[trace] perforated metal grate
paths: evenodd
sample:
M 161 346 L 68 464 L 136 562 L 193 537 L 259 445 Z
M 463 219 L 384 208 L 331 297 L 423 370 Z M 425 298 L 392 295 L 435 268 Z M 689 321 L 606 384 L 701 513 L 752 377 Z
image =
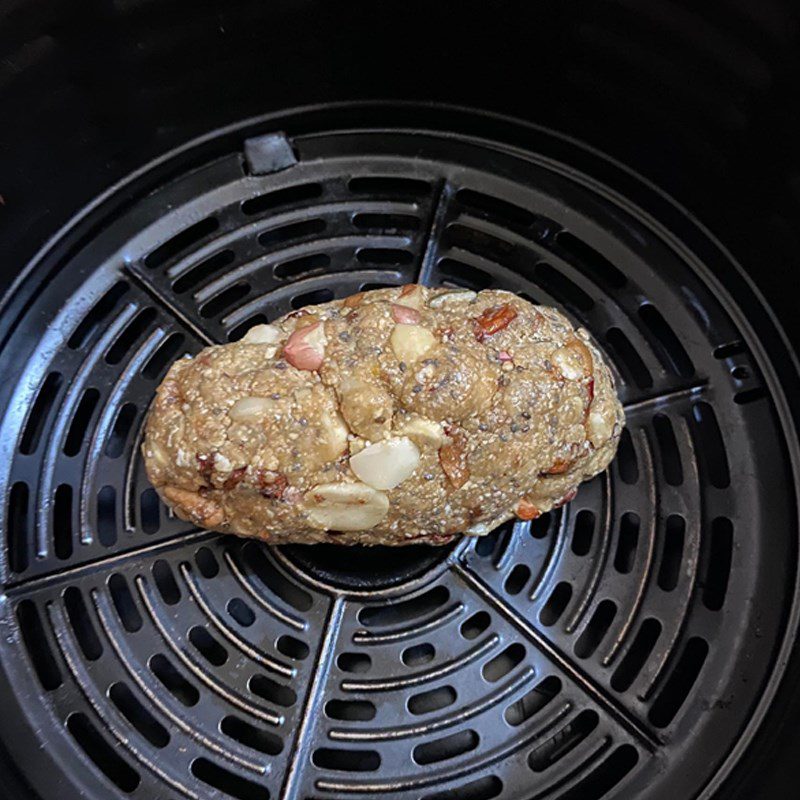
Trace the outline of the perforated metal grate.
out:
M 694 242 L 682 241 L 627 199 L 548 155 L 463 136 L 395 130 L 349 131 L 267 138 L 188 166 L 184 153 L 110 197 L 46 252 L 18 290 L 25 307 L 5 307 L 0 368 L 10 378 L 0 436 L 5 544 L 0 736 L 43 796 L 78 796 L 289 798 L 361 797 L 588 800 L 696 796 L 713 782 L 777 678 L 786 615 L 793 609 L 796 441 L 765 346 L 747 322 L 755 297 L 730 297 L 700 256 L 713 248 L 696 228 Z M 461 541 L 450 550 L 346 551 L 332 547 L 277 549 L 193 529 L 170 517 L 146 482 L 138 452 L 143 418 L 158 382 L 173 359 L 210 343 L 235 340 L 249 327 L 309 303 L 407 281 L 511 289 L 534 301 L 557 306 L 591 331 L 614 364 L 629 425 L 611 470 L 583 487 L 570 505 L 533 523 L 506 524 L 486 539 Z

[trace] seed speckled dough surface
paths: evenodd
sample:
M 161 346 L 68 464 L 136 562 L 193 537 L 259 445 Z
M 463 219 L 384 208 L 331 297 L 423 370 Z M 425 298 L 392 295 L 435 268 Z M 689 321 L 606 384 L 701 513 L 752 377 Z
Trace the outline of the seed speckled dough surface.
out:
M 436 289 L 413 285 L 367 292 L 294 312 L 268 325 L 255 326 L 240 342 L 212 347 L 174 364 L 161 384 L 147 420 L 143 451 L 148 478 L 177 515 L 199 526 L 280 543 L 402 544 L 415 543 L 445 544 L 461 533 L 484 534 L 513 515 L 529 520 L 570 500 L 580 483 L 605 469 L 615 454 L 624 419 L 610 370 L 584 330 L 575 330 L 563 315 L 551 308 L 535 306 L 509 292 Z

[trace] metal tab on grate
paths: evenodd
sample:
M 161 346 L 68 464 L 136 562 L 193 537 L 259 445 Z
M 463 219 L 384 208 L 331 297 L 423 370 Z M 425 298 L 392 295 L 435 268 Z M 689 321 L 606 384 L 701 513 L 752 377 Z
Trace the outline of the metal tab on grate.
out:
M 26 769 L 41 796 L 287 798 L 353 797 L 592 800 L 702 796 L 779 675 L 774 656 L 781 644 L 783 612 L 793 604 L 796 440 L 765 344 L 746 319 L 755 297 L 732 297 L 717 280 L 734 265 L 700 261 L 709 241 L 687 221 L 683 240 L 625 198 L 568 165 L 546 155 L 547 137 L 527 151 L 464 136 L 396 130 L 320 132 L 250 142 L 282 143 L 280 169 L 256 169 L 252 160 L 277 151 L 223 152 L 209 163 L 186 163 L 178 178 L 149 184 L 120 212 L 102 204 L 70 234 L 79 246 L 46 253 L 27 277 L 38 289 L 22 317 L 2 319 L 2 425 L 3 624 L 1 699 L 19 712 L 13 729 L 0 722 L 0 738 L 20 763 L 53 757 L 52 769 Z M 306 304 L 418 280 L 434 285 L 501 287 L 559 309 L 590 331 L 612 361 L 629 422 L 610 471 L 582 487 L 574 502 L 531 523 L 507 523 L 484 539 L 463 539 L 450 548 L 342 549 L 331 546 L 278 548 L 195 530 L 170 515 L 144 477 L 139 450 L 144 414 L 171 361 Z

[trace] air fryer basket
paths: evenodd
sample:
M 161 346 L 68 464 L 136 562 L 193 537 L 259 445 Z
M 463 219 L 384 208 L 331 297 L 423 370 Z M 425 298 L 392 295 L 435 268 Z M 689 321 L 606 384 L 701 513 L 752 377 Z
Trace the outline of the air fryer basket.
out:
M 37 794 L 50 797 L 389 798 L 526 798 L 572 800 L 711 797 L 763 718 L 784 669 L 796 627 L 797 437 L 781 386 L 796 375 L 772 319 L 729 256 L 706 232 L 663 196 L 605 158 L 544 131 L 494 120 L 503 140 L 482 138 L 480 118 L 455 130 L 405 124 L 359 127 L 360 111 L 316 109 L 237 125 L 160 159 L 102 197 L 48 244 L 5 300 L 0 317 L 2 388 L 3 583 L 0 701 L 4 709 L 1 742 Z M 156 386 L 172 360 L 214 342 L 234 341 L 250 326 L 302 306 L 364 289 L 411 282 L 501 288 L 561 309 L 591 332 L 612 362 L 629 423 L 616 462 L 562 510 L 442 549 L 276 548 L 190 528 L 167 512 L 144 477 L 139 451 L 142 423 Z

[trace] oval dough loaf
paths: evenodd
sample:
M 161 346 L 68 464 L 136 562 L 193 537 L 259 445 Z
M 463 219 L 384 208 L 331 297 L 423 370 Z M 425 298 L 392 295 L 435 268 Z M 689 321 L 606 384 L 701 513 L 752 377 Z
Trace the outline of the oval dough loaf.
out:
M 274 542 L 365 544 L 446 543 L 460 533 L 485 534 L 512 515 L 529 520 L 571 499 L 580 482 L 604 470 L 615 454 L 624 419 L 610 370 L 584 330 L 574 330 L 564 315 L 500 290 L 473 292 L 410 286 L 366 292 L 289 314 L 270 325 L 255 326 L 240 342 L 212 347 L 174 364 L 161 384 L 147 421 L 143 450 L 148 478 L 177 515 L 200 526 Z

